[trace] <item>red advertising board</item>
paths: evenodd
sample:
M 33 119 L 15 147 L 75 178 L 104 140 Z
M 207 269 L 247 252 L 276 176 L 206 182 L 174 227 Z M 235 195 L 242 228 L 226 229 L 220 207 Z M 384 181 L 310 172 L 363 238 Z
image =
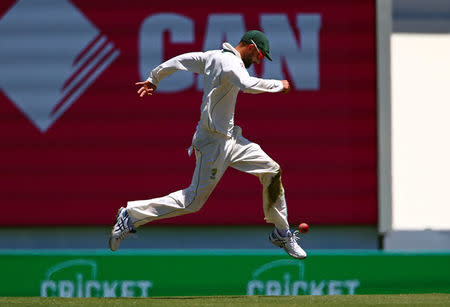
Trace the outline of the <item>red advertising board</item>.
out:
M 251 74 L 265 78 L 290 80 L 293 90 L 287 94 L 239 94 L 235 118 L 245 137 L 259 144 L 282 168 L 290 223 L 305 222 L 316 224 L 377 224 L 377 174 L 375 16 L 374 1 L 291 1 L 279 6 L 272 1 L 247 2 L 235 1 L 194 3 L 180 0 L 165 2 L 102 0 L 92 1 L 58 0 L 36 1 L 1 1 L 0 8 L 0 179 L 1 225 L 106 225 L 112 223 L 116 210 L 128 201 L 162 196 L 189 186 L 196 160 L 186 154 L 199 117 L 202 94 L 200 77 L 182 71 L 163 81 L 154 96 L 139 100 L 134 82 L 146 79 L 151 69 L 164 60 L 183 52 L 219 49 L 224 40 L 236 45 L 244 32 L 251 29 L 263 30 L 269 37 L 273 62 L 266 61 L 250 70 Z M 263 224 L 263 216 L 260 184 L 256 177 L 229 169 L 208 201 L 199 212 L 157 222 L 173 224 Z

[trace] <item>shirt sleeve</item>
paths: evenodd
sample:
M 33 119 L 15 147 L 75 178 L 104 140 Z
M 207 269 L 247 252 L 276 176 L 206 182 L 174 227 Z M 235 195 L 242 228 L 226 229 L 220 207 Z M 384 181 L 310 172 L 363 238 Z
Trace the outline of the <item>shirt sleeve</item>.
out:
M 258 78 L 250 76 L 247 70 L 243 67 L 241 62 L 237 61 L 231 61 L 223 64 L 223 76 L 236 86 L 240 88 L 243 92 L 248 93 L 254 93 L 254 94 L 266 92 L 281 92 L 283 89 L 283 85 L 280 80 L 266 79 Z
M 183 54 L 170 59 L 153 69 L 149 76 L 147 80 L 156 86 L 158 86 L 159 82 L 163 79 L 171 75 L 176 71 L 187 71 L 200 74 L 204 74 L 205 66 L 205 57 L 203 52 L 193 52 L 189 53 Z

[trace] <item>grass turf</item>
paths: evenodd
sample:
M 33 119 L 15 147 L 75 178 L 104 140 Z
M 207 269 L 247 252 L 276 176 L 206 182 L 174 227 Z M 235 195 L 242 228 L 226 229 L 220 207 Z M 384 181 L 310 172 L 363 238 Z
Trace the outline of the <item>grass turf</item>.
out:
M 198 297 L 169 297 L 147 298 L 52 298 L 30 297 L 0 297 L 0 305 L 5 306 L 97 306 L 105 305 L 110 306 L 222 306 L 231 306 L 235 307 L 242 306 L 274 306 L 278 307 L 283 306 L 386 306 L 450 306 L 450 294 L 403 294 L 399 295 L 364 295 L 318 296 L 287 296 L 280 297 L 258 296 L 220 296 Z

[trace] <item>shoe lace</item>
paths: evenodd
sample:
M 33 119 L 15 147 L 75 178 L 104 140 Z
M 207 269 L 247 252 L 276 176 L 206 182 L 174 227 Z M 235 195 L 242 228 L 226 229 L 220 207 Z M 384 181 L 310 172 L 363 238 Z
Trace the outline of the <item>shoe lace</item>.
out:
M 296 241 L 300 239 L 300 234 L 299 230 L 295 230 L 291 237 L 291 241 L 292 240 Z
M 299 231 L 297 230 L 292 233 L 291 234 L 290 236 L 286 237 L 282 237 L 280 241 L 282 247 L 284 247 L 287 245 L 295 246 L 297 243 L 298 245 L 297 240 L 301 239 L 300 238 L 299 235 Z
M 292 248 L 296 249 L 297 245 L 298 245 L 297 240 L 301 239 L 300 238 L 299 236 L 299 232 L 297 229 L 296 232 L 295 230 L 289 238 L 289 241 Z

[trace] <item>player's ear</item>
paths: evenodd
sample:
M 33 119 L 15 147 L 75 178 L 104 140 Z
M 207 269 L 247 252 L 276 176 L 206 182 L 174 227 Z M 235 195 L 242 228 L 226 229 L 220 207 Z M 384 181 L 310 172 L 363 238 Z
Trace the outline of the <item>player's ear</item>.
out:
M 253 53 L 256 49 L 254 45 L 253 44 L 249 44 L 249 48 L 248 51 L 253 54 Z

